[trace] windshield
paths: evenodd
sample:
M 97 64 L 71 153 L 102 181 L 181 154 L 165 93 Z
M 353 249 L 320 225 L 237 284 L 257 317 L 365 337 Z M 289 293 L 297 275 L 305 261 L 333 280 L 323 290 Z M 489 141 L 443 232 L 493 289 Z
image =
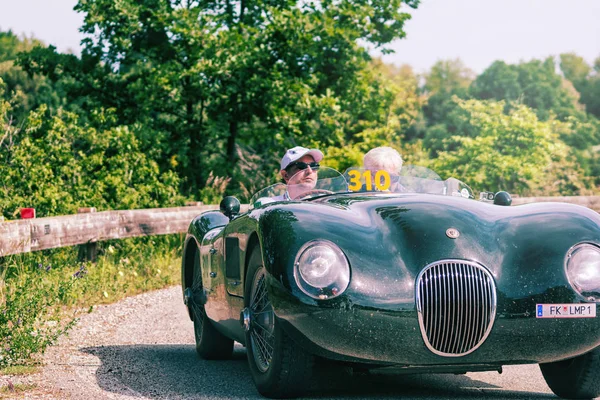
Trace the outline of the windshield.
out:
M 310 199 L 318 196 L 335 193 L 362 192 L 424 193 L 463 197 L 473 199 L 473 192 L 469 186 L 457 179 L 453 178 L 442 180 L 438 174 L 428 168 L 414 165 L 404 165 L 399 174 L 392 174 L 383 170 L 372 171 L 361 167 L 350 167 L 342 174 L 332 168 L 322 167 L 317 170 L 308 169 L 299 171 L 287 184 L 282 182 L 272 185 L 257 192 L 250 201 L 251 206 L 257 207 L 269 203 L 280 201 L 297 201 Z
M 348 186 L 345 177 L 337 171 L 331 168 L 321 167 L 317 170 L 308 169 L 299 171 L 286 183 L 282 182 L 272 185 L 257 192 L 251 199 L 250 204 L 256 206 L 277 201 L 304 200 L 325 194 L 340 193 L 346 193 Z
M 346 170 L 344 174 L 348 182 L 348 189 L 353 192 L 378 191 L 404 193 L 422 193 L 446 195 L 473 199 L 474 195 L 472 189 L 466 184 L 455 178 L 449 178 L 444 180 L 435 172 L 425 167 L 413 165 L 404 165 L 399 173 L 393 174 L 383 170 L 370 170 L 360 167 L 352 167 Z

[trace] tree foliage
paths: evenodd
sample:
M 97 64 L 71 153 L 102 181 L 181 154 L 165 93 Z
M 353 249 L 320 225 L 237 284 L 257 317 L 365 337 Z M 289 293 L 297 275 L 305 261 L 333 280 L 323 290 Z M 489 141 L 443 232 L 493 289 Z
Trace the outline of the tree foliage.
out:
M 0 72 L 7 82 L 1 109 L 5 126 L 1 138 L 3 185 L 1 209 L 9 217 L 30 198 L 50 214 L 70 211 L 89 203 L 101 208 L 128 208 L 164 205 L 183 201 L 176 194 L 212 202 L 226 192 L 247 201 L 253 192 L 277 179 L 279 159 L 285 148 L 299 145 L 320 147 L 326 155 L 323 164 L 342 170 L 362 163 L 363 154 L 375 146 L 392 146 L 401 152 L 406 162 L 430 166 L 486 189 L 503 189 L 519 193 L 582 194 L 600 183 L 600 158 L 597 151 L 600 124 L 595 116 L 600 58 L 593 67 L 575 54 L 560 55 L 561 77 L 552 58 L 510 65 L 498 60 L 478 77 L 459 60 L 439 61 L 421 77 L 407 65 L 396 67 L 370 57 L 364 45 L 384 48 L 393 40 L 404 36 L 403 26 L 409 15 L 400 9 L 401 2 L 342 1 L 306 2 L 276 0 L 249 2 L 151 0 L 137 1 L 81 0 L 76 9 L 85 15 L 82 31 L 87 34 L 82 55 L 63 54 L 32 39 L 18 38 L 11 33 L 0 36 Z M 407 1 L 414 8 L 418 1 Z
M 579 92 L 581 96 L 580 101 L 586 106 L 586 111 L 600 119 L 600 56 L 596 59 L 593 67 L 589 65 L 583 58 L 573 53 L 560 54 L 560 67 L 566 79 L 570 81 Z
M 563 83 L 563 78 L 556 73 L 554 59 L 550 57 L 543 61 L 535 60 L 518 64 L 507 64 L 502 61 L 496 61 L 480 75 L 476 79 L 471 86 L 469 94 L 478 99 L 486 99 L 505 100 L 507 105 L 517 102 L 524 104 L 533 109 L 541 120 L 548 120 L 552 115 L 556 115 L 559 119 L 563 120 L 570 116 L 575 116 L 581 113 L 580 107 L 578 107 L 577 96 L 568 90 Z
M 446 124 L 448 120 L 447 116 L 457 105 L 452 99 L 455 95 L 461 98 L 468 98 L 468 89 L 475 76 L 474 72 L 465 66 L 459 58 L 452 60 L 440 60 L 433 65 L 430 71 L 424 74 L 422 78 L 423 83 L 418 89 L 422 105 L 421 110 L 417 114 L 412 125 L 404 133 L 404 139 L 413 142 L 422 140 L 428 149 L 427 153 L 431 153 L 434 157 L 438 149 L 431 140 L 441 135 L 446 137 L 447 133 Z
M 185 187 L 195 191 L 202 187 L 210 172 L 235 176 L 239 152 L 279 153 L 298 142 L 337 145 L 361 131 L 361 121 L 378 122 L 379 114 L 370 110 L 387 99 L 378 98 L 382 91 L 372 87 L 368 69 L 370 58 L 366 49 L 357 44 L 359 40 L 381 48 L 404 35 L 402 27 L 409 15 L 400 10 L 401 1 L 341 1 L 301 2 L 286 0 L 246 2 L 152 0 L 134 1 L 87 0 L 79 2 L 75 9 L 85 15 L 82 31 L 87 34 L 81 59 L 56 53 L 54 49 L 38 49 L 22 58 L 21 63 L 28 72 L 41 72 L 66 87 L 69 102 L 83 109 L 95 108 L 114 109 L 118 125 L 138 124 L 144 127 L 143 147 L 161 148 L 160 164 L 163 169 L 174 167 L 186 180 Z M 419 1 L 408 0 L 407 4 L 415 8 Z
M 365 82 L 365 88 L 374 92 L 370 95 L 371 101 L 362 106 L 369 113 L 348 113 L 345 122 L 345 131 L 352 134 L 346 134 L 340 143 L 335 143 L 325 146 L 326 150 L 325 164 L 338 170 L 343 171 L 349 167 L 362 165 L 363 155 L 373 147 L 382 146 L 391 146 L 401 151 L 404 145 L 402 138 L 420 115 L 423 99 L 417 92 L 418 78 L 409 65 L 397 67 L 385 64 L 378 59 L 371 61 L 370 74 Z M 376 103 L 373 99 L 380 99 Z
M 458 112 L 452 113 L 450 117 L 455 120 L 454 125 L 467 127 L 468 135 L 452 135 L 444 140 L 445 150 L 439 152 L 439 157 L 432 162 L 437 171 L 446 176 L 458 176 L 480 190 L 502 190 L 522 194 L 531 194 L 540 192 L 549 184 L 566 187 L 555 187 L 555 193 L 578 192 L 585 189 L 586 182 L 577 169 L 573 170 L 568 147 L 559 140 L 558 128 L 562 123 L 556 120 L 540 121 L 533 110 L 522 104 L 512 105 L 507 113 L 504 102 L 471 100 L 463 100 L 456 98 Z M 559 175 L 573 173 L 576 179 L 567 182 Z M 572 167 L 569 169 L 557 168 L 556 165 Z
M 34 38 L 23 37 L 19 37 L 9 30 L 8 32 L 4 32 L 0 31 L 0 78 L 4 81 L 5 89 L 12 99 L 11 119 L 17 123 L 25 119 L 28 112 L 43 104 L 55 110 L 62 102 L 60 91 L 55 88 L 47 78 L 39 75 L 30 76 L 17 65 L 15 64 L 18 54 L 22 52 L 27 52 L 37 46 L 45 46 L 42 42 Z
M 59 215 L 76 213 L 78 207 L 96 207 L 101 210 L 158 207 L 171 204 L 175 205 L 183 201 L 177 190 L 178 178 L 173 172 L 161 173 L 156 163 L 139 149 L 139 140 L 131 129 L 122 127 L 100 130 L 90 127 L 80 127 L 77 114 L 61 111 L 53 115 L 43 106 L 31 113 L 23 127 L 14 127 L 7 118 L 10 112 L 10 103 L 5 100 L 0 103 L 2 129 L 0 133 L 0 209 L 6 218 L 16 218 L 20 207 L 34 206 L 40 216 Z M 99 120 L 107 115 L 97 115 Z

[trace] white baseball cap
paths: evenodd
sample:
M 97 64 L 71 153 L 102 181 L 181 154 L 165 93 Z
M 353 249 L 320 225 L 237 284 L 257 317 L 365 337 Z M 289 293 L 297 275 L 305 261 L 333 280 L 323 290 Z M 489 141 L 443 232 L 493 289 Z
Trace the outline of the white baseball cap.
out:
M 316 162 L 320 162 L 324 156 L 322 152 L 317 149 L 309 149 L 299 146 L 293 148 L 288 150 L 280 161 L 281 170 L 287 169 L 288 165 L 306 155 L 311 155 Z

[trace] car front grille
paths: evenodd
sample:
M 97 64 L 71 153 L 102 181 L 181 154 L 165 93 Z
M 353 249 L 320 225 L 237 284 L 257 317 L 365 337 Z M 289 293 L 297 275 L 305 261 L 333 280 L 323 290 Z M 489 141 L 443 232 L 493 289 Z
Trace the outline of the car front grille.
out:
M 421 332 L 426 345 L 435 354 L 452 357 L 463 356 L 474 351 L 485 341 L 493 325 L 496 312 L 496 289 L 492 275 L 482 266 L 476 263 L 462 260 L 443 260 L 428 265 L 420 274 L 417 280 L 416 293 L 417 308 Z

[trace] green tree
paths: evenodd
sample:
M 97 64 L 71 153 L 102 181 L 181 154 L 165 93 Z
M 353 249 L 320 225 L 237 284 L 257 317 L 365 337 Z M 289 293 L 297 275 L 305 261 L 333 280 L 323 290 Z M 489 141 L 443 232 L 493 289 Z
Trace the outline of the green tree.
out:
M 560 55 L 560 68 L 563 73 L 565 78 L 572 82 L 580 93 L 587 80 L 592 70 L 592 69 L 582 57 L 578 56 L 574 53 L 565 53 Z
M 40 216 L 71 214 L 76 212 L 77 208 L 94 206 L 101 210 L 147 208 L 181 204 L 184 200 L 177 193 L 178 179 L 172 172 L 161 173 L 153 160 L 141 151 L 134 131 L 126 127 L 119 127 L 103 130 L 83 126 L 79 123 L 77 115 L 60 110 L 56 114 L 50 113 L 44 105 L 31 113 L 23 126 L 16 127 L 10 122 L 11 105 L 4 97 L 3 90 L 0 86 L 0 174 L 1 178 L 0 193 L 0 214 L 13 219 L 21 207 L 30 206 L 35 208 Z M 96 119 L 110 118 L 110 115 L 97 115 Z
M 470 69 L 466 67 L 460 59 L 453 59 L 451 60 L 440 60 L 433 65 L 429 73 L 425 74 L 425 80 L 424 89 L 426 93 L 436 93 L 442 91 L 467 90 L 475 78 L 475 73 Z
M 456 96 L 463 98 L 468 98 L 468 89 L 475 76 L 473 71 L 465 67 L 460 59 L 451 60 L 438 61 L 425 76 L 424 92 L 427 96 L 427 101 L 423 108 L 424 115 L 430 127 L 444 122 L 448 113 L 456 106 L 451 97 Z
M 597 58 L 593 68 L 581 57 L 573 53 L 560 54 L 560 66 L 565 78 L 572 82 L 581 95 L 580 102 L 585 105 L 587 112 L 600 119 L 600 57 Z
M 326 157 L 324 163 L 343 172 L 348 167 L 362 165 L 363 155 L 372 148 L 385 145 L 394 147 L 400 151 L 403 151 L 403 139 L 409 129 L 416 121 L 419 116 L 424 99 L 418 94 L 418 78 L 410 66 L 405 65 L 398 67 L 385 64 L 378 59 L 372 61 L 369 69 L 370 73 L 364 83 L 365 91 L 370 90 L 376 93 L 369 94 L 370 100 L 366 108 L 367 115 L 359 113 L 345 113 L 346 134 L 340 142 L 326 147 Z
M 40 72 L 65 86 L 71 104 L 83 111 L 98 108 L 114 110 L 117 124 L 123 126 L 140 126 L 142 149 L 157 149 L 162 170 L 175 168 L 185 180 L 185 187 L 192 193 L 202 187 L 210 173 L 239 177 L 238 154 L 258 155 L 269 162 L 260 168 L 273 169 L 275 164 L 268 155 L 300 142 L 304 144 L 317 143 L 334 146 L 361 132 L 382 116 L 377 107 L 387 101 L 379 87 L 372 88 L 368 51 L 357 42 L 383 48 L 393 40 L 404 36 L 403 25 L 410 16 L 400 10 L 401 0 L 381 2 L 344 0 L 340 1 L 300 2 L 294 0 L 244 1 L 152 0 L 136 1 L 88 0 L 77 3 L 76 10 L 84 14 L 83 32 L 88 35 L 81 58 L 59 54 L 53 49 L 38 49 L 21 58 L 21 64 L 29 73 Z M 405 0 L 409 6 L 416 7 L 419 0 Z
M 438 61 L 428 73 L 424 74 L 424 84 L 418 89 L 422 99 L 421 112 L 417 114 L 413 124 L 405 133 L 405 139 L 414 144 L 421 139 L 434 158 L 439 149 L 433 142 L 439 137 L 445 137 L 452 133 L 452 128 L 446 126 L 447 116 L 456 108 L 456 104 L 452 99 L 454 95 L 463 98 L 468 98 L 468 89 L 475 76 L 473 71 L 465 67 L 460 59 Z
M 454 124 L 470 125 L 470 135 L 455 135 L 446 139 L 447 150 L 439 152 L 439 156 L 433 163 L 435 170 L 443 176 L 458 176 L 478 190 L 504 190 L 522 195 L 527 195 L 551 191 L 555 194 L 575 194 L 586 190 L 588 183 L 574 163 L 568 147 L 560 141 L 558 131 L 564 123 L 554 120 L 540 121 L 532 109 L 522 104 L 512 105 L 507 113 L 504 102 L 471 100 L 463 100 L 454 98 L 462 112 L 453 114 L 453 118 L 461 119 Z
M 554 59 L 550 57 L 543 61 L 535 60 L 518 64 L 509 65 L 501 61 L 497 61 L 476 78 L 470 88 L 470 93 L 474 98 L 486 100 L 486 99 L 505 100 L 508 107 L 515 102 L 521 103 L 533 109 L 541 120 L 548 120 L 554 113 L 561 121 L 571 116 L 582 117 L 582 110 L 578 103 L 578 96 L 571 91 L 564 85 L 562 77 L 556 73 Z
M 43 46 L 42 42 L 34 38 L 23 37 L 19 37 L 9 30 L 8 32 L 4 32 L 0 31 L 0 78 L 4 81 L 6 90 L 12 97 L 11 119 L 15 121 L 22 121 L 26 116 L 29 111 L 34 109 L 43 104 L 55 109 L 61 104 L 62 100 L 60 93 L 51 83 L 48 79 L 39 75 L 29 76 L 19 66 L 15 65 L 15 61 L 19 53 L 29 51 L 36 46 Z
M 31 50 L 34 47 L 43 45 L 43 43 L 33 37 L 29 38 L 25 36 L 19 37 L 10 30 L 8 32 L 0 31 L 0 62 L 15 60 L 17 57 L 18 53 Z

